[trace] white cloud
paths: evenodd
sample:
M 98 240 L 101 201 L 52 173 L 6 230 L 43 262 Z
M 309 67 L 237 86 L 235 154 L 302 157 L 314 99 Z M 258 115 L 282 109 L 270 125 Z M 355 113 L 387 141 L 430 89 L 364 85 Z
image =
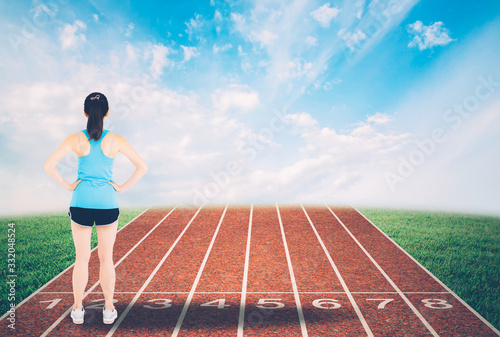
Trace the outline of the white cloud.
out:
M 369 188 L 377 184 L 383 183 L 382 174 L 384 167 L 403 147 L 409 141 L 409 134 L 378 130 L 376 125 L 361 121 L 344 132 L 323 126 L 307 112 L 287 114 L 286 119 L 292 132 L 300 137 L 301 143 L 288 146 L 284 149 L 280 147 L 275 151 L 280 152 L 299 148 L 299 152 L 294 156 L 288 156 L 287 161 L 273 167 L 266 167 L 249 172 L 247 182 L 241 182 L 240 189 L 245 191 L 251 197 L 258 195 L 256 191 L 272 197 L 270 201 L 278 199 L 284 202 L 312 202 L 336 200 L 338 202 L 350 202 L 353 194 L 352 190 L 356 190 L 358 200 L 366 195 L 375 200 L 380 192 L 379 186 L 375 189 Z
M 352 53 L 347 61 L 352 65 L 355 64 L 365 57 L 376 45 L 380 43 L 387 34 L 400 25 L 403 20 L 407 17 L 413 7 L 418 4 L 419 0 L 381 1 L 369 1 L 366 5 L 359 3 L 349 2 L 349 5 L 355 5 L 343 13 L 342 20 L 341 36 L 346 43 L 347 49 L 336 50 L 339 52 L 344 52 L 348 51 Z M 363 13 L 358 12 L 363 7 Z
M 442 22 L 438 21 L 429 26 L 425 26 L 421 21 L 417 20 L 417 21 L 407 26 L 408 31 L 413 37 L 411 41 L 408 45 L 410 47 L 418 47 L 420 51 L 437 46 L 444 46 L 455 40 L 450 38 L 448 29 L 445 28 Z
M 98 22 L 99 20 L 99 16 L 97 14 L 93 14 L 93 18 L 95 22 Z
M 295 59 L 280 65 L 275 65 L 275 73 L 278 80 L 283 81 L 287 81 L 287 80 L 300 78 L 305 77 L 315 78 L 315 74 L 312 63 L 304 61 L 299 59 Z
M 153 58 L 151 63 L 150 68 L 152 72 L 156 77 L 162 74 L 165 67 L 173 63 L 167 56 L 170 52 L 170 49 L 168 47 L 161 44 L 157 44 L 152 47 L 151 51 Z
M 222 23 L 222 16 L 220 12 L 221 11 L 215 10 L 214 15 L 214 19 L 215 21 L 220 23 L 221 21 Z
M 219 51 L 223 52 L 227 50 L 232 48 L 232 44 L 231 43 L 227 43 L 220 47 L 215 44 L 213 46 L 213 51 L 214 53 L 218 53 Z
M 268 46 L 272 44 L 278 37 L 278 35 L 268 30 L 264 29 L 265 30 L 256 31 L 252 32 L 251 37 L 252 41 L 256 42 L 260 42 L 261 46 Z
M 195 14 L 194 18 L 191 18 L 189 21 L 185 22 L 187 28 L 184 32 L 188 33 L 189 39 L 193 39 L 192 38 L 196 36 L 194 35 L 201 31 L 202 26 L 203 28 L 203 23 L 202 16 L 199 14 Z M 199 39 L 203 38 L 201 36 L 197 36 L 198 40 Z
M 221 25 L 223 21 L 223 18 L 221 13 L 219 10 L 215 10 L 214 14 L 214 18 L 216 31 L 219 35 L 222 29 L 222 27 Z
M 132 61 L 132 62 L 137 60 L 137 53 L 136 48 L 134 48 L 131 44 L 127 44 L 126 47 L 127 62 L 128 61 Z
M 356 2 L 356 18 L 360 20 L 364 12 L 364 8 L 366 0 L 361 0 Z
M 231 20 L 234 22 L 236 30 L 241 32 L 244 28 L 245 23 L 246 23 L 245 19 L 242 14 L 238 13 L 231 13 Z
M 364 156 L 369 157 L 372 155 L 385 155 L 398 149 L 401 149 L 409 136 L 407 133 L 397 134 L 390 132 L 378 130 L 376 124 L 371 117 L 366 120 L 372 123 L 360 122 L 356 123 L 350 128 L 341 132 L 327 127 L 320 127 L 318 122 L 311 116 L 307 113 L 303 113 L 297 114 L 289 114 L 287 117 L 296 128 L 296 132 L 300 133 L 302 138 L 306 140 L 304 148 L 304 153 L 309 153 L 329 154 L 335 157 L 340 162 L 345 161 L 346 166 L 354 163 L 358 163 Z
M 297 128 L 301 130 L 301 132 L 306 129 L 318 127 L 318 123 L 310 114 L 305 112 L 300 113 L 288 114 L 286 117 L 289 122 Z
M 191 46 L 185 46 L 181 45 L 182 50 L 183 48 L 184 56 L 184 61 L 186 62 L 190 60 L 192 58 L 200 55 L 201 54 L 197 51 L 197 47 Z
M 129 23 L 127 26 L 126 30 L 125 31 L 125 36 L 130 38 L 132 36 L 132 32 L 135 26 L 133 23 Z
M 245 56 L 248 54 L 244 52 L 242 47 L 240 46 L 242 45 L 238 45 L 238 54 L 241 58 L 241 56 Z
M 61 47 L 63 50 L 72 49 L 76 49 L 82 44 L 86 42 L 86 36 L 81 32 L 86 30 L 86 24 L 79 20 L 77 20 L 72 24 L 66 24 L 63 29 L 59 38 L 61 43 Z
M 307 36 L 306 40 L 305 41 L 306 44 L 310 46 L 316 46 L 318 45 L 317 38 L 312 36 Z
M 338 32 L 339 36 L 344 40 L 346 45 L 352 50 L 356 49 L 356 46 L 366 39 L 366 36 L 364 32 L 358 29 L 357 31 L 353 32 L 349 32 L 344 29 L 343 29 Z
M 332 20 L 337 17 L 340 11 L 340 9 L 334 7 L 330 7 L 330 3 L 326 3 L 310 13 L 311 16 L 318 22 L 321 27 L 325 28 L 329 27 Z
M 241 65 L 241 69 L 245 72 L 247 72 L 251 70 L 252 69 L 252 65 L 248 62 L 246 61 L 242 61 Z
M 378 124 L 387 124 L 395 119 L 388 115 L 383 113 L 378 112 L 374 115 L 368 116 L 367 120 L 369 123 Z
M 212 101 L 214 110 L 217 111 L 225 112 L 233 109 L 244 112 L 247 112 L 252 110 L 259 106 L 260 103 L 258 91 L 253 90 L 247 86 L 239 85 L 232 85 L 227 89 L 216 89 L 212 95 Z

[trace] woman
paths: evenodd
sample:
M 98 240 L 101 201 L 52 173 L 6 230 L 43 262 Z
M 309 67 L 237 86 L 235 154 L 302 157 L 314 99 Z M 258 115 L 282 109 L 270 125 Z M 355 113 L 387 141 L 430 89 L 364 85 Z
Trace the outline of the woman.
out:
M 88 119 L 86 129 L 71 135 L 63 141 L 62 145 L 49 157 L 44 166 L 45 171 L 61 186 L 67 190 L 73 192 L 68 214 L 71 219 L 72 233 L 76 251 L 76 260 L 74 265 L 72 282 L 74 297 L 74 303 L 71 316 L 75 324 L 82 324 L 84 320 L 83 296 L 88 280 L 88 264 L 90 257 L 90 240 L 93 225 L 95 221 L 98 237 L 98 252 L 100 264 L 100 282 L 105 298 L 105 304 L 103 310 L 103 320 L 105 324 L 112 324 L 118 315 L 113 303 L 113 298 L 115 283 L 115 276 L 114 263 L 112 257 L 118 222 L 119 212 L 116 192 L 122 192 L 134 185 L 147 171 L 147 167 L 144 161 L 123 137 L 103 129 L 104 120 L 109 114 L 108 101 L 102 93 L 94 92 L 87 96 L 84 103 L 84 114 Z M 126 156 L 137 169 L 124 184 L 120 185 L 112 180 L 112 170 L 115 156 L 120 152 Z M 78 159 L 78 179 L 71 184 L 64 180 L 57 170 L 56 165 L 68 154 L 73 151 L 77 153 Z

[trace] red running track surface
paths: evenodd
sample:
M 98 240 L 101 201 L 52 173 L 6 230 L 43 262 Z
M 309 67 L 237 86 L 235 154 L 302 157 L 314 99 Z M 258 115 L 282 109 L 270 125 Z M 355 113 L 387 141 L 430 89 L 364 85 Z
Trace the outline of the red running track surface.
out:
M 500 336 L 497 330 L 355 209 L 312 206 L 252 206 L 151 209 L 144 212 L 118 232 L 114 252 L 117 279 L 115 298 L 119 316 L 113 325 L 102 324 L 103 295 L 98 280 L 99 263 L 96 249 L 92 251 L 89 269 L 90 276 L 84 302 L 86 310 L 85 324 L 74 325 L 69 316 L 72 304 L 71 266 L 18 305 L 15 311 L 15 330 L 9 327 L 8 313 L 1 317 L 0 336 L 327 336 Z

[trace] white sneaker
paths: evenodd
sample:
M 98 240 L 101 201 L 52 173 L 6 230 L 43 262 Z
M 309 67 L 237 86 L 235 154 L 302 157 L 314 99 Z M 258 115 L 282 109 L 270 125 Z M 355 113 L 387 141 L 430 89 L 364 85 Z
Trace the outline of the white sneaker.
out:
M 115 307 L 113 311 L 106 309 L 103 308 L 103 320 L 104 324 L 113 324 L 114 321 L 117 317 L 117 311 Z
M 71 313 L 71 317 L 73 321 L 74 324 L 83 324 L 84 322 L 84 317 L 85 311 L 83 307 L 81 309 L 72 310 Z

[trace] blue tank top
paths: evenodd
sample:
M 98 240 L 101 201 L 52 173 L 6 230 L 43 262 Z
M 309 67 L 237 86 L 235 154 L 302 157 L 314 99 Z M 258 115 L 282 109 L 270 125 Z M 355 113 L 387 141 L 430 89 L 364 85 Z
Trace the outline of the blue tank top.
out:
M 78 180 L 82 180 L 73 192 L 70 207 L 77 207 L 99 209 L 107 209 L 118 208 L 117 193 L 113 186 L 108 182 L 112 180 L 114 159 L 104 155 L 101 149 L 101 141 L 110 130 L 103 130 L 101 137 L 98 141 L 90 140 L 90 150 L 89 154 L 78 158 Z M 82 130 L 86 137 L 89 138 L 87 130 Z

